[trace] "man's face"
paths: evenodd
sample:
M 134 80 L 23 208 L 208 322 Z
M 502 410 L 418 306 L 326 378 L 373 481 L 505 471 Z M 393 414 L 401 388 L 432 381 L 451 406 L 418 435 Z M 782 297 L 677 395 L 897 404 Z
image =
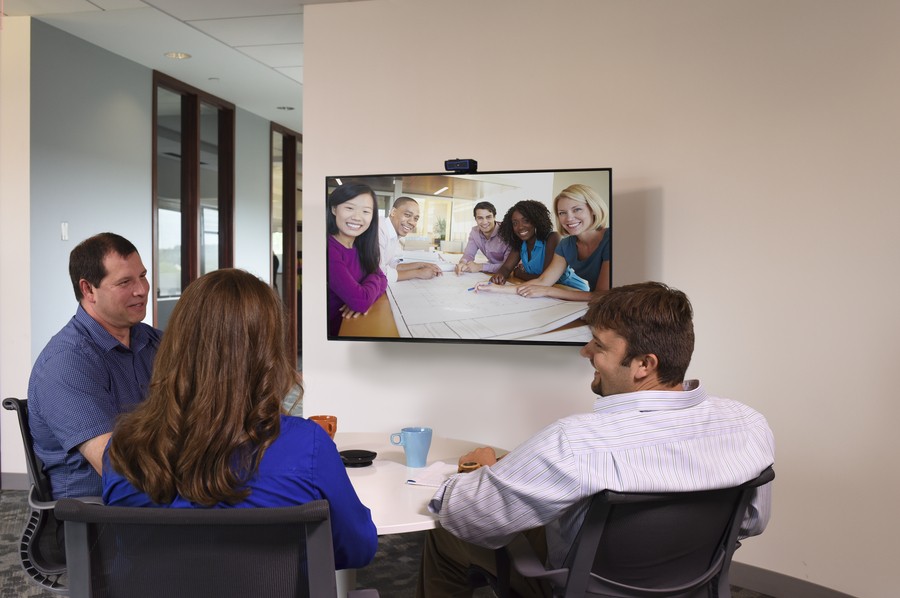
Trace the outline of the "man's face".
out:
M 125 258 L 112 251 L 103 258 L 103 264 L 107 273 L 97 288 L 82 280 L 84 300 L 91 304 L 92 314 L 107 330 L 113 329 L 120 330 L 127 329 L 143 320 L 146 314 L 146 308 L 149 289 L 149 283 L 146 277 L 147 272 L 138 253 L 134 252 Z
M 398 236 L 402 238 L 415 231 L 420 217 L 419 205 L 415 202 L 409 201 L 393 208 L 389 213 L 389 218 Z
M 592 339 L 581 350 L 581 355 L 589 360 L 594 368 L 595 373 L 591 388 L 597 395 L 608 396 L 630 392 L 637 390 L 634 373 L 634 365 L 637 359 L 632 359 L 629 365 L 621 365 L 627 353 L 627 343 L 625 339 L 611 330 L 592 328 Z
M 482 233 L 487 236 L 492 232 L 495 225 L 494 215 L 490 210 L 484 209 L 479 209 L 475 211 L 476 223 Z

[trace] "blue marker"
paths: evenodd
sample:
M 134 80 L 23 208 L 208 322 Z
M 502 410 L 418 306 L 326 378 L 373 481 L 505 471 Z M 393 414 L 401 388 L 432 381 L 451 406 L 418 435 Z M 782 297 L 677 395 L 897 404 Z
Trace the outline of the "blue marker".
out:
M 467 289 L 467 291 L 471 291 L 475 290 L 476 287 L 472 287 L 472 288 Z M 487 285 L 489 285 L 494 284 L 488 280 Z

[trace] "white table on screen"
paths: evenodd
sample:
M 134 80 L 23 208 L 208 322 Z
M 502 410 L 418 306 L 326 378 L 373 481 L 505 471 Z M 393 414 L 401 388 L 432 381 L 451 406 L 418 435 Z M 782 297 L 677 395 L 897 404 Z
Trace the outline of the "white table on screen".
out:
M 378 535 L 405 533 L 433 529 L 439 526 L 437 518 L 427 510 L 427 504 L 436 491 L 435 487 L 411 485 L 406 482 L 422 469 L 406 468 L 403 447 L 390 444 L 390 433 L 350 433 L 338 432 L 334 439 L 339 450 L 363 449 L 376 452 L 377 456 L 371 466 L 347 469 L 350 480 L 362 503 L 370 509 Z M 467 441 L 433 436 L 426 464 L 442 461 L 449 464 L 456 464 L 461 456 L 484 444 Z M 337 573 L 338 597 L 346 596 L 347 589 L 355 587 L 356 570 L 342 570 Z

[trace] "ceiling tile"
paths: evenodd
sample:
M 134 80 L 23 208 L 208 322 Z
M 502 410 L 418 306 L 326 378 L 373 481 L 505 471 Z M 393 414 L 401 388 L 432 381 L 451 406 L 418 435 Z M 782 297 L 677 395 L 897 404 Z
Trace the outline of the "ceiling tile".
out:
M 299 83 L 303 84 L 303 67 L 282 67 L 274 69 Z
M 219 18 L 229 18 L 270 15 L 296 14 L 302 12 L 302 4 L 307 3 L 294 0 L 256 0 L 249 2 L 245 0 L 146 0 L 146 4 L 154 7 L 180 20 L 186 21 L 202 19 Z
M 303 44 L 280 44 L 278 45 L 256 46 L 240 46 L 236 48 L 245 54 L 271 67 L 294 67 L 303 65 Z
M 218 40 L 231 46 L 268 45 L 275 44 L 303 43 L 303 23 L 302 14 L 272 16 L 188 21 L 190 25 Z

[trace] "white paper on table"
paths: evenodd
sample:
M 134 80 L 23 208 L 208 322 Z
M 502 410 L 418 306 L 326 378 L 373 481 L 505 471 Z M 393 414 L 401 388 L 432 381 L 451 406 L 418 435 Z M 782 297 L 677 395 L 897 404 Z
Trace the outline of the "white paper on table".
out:
M 489 276 L 483 273 L 467 273 L 460 276 L 446 275 L 427 280 L 415 279 L 388 284 L 387 295 L 400 337 L 414 338 L 511 340 L 533 336 L 555 330 L 583 316 L 587 309 L 587 302 L 567 301 L 546 297 L 528 298 L 512 293 L 480 293 L 472 292 L 476 283 L 489 280 Z
M 457 473 L 458 466 L 438 461 L 420 470 L 416 471 L 414 477 L 407 480 L 407 484 L 433 487 L 437 488 L 453 474 Z

